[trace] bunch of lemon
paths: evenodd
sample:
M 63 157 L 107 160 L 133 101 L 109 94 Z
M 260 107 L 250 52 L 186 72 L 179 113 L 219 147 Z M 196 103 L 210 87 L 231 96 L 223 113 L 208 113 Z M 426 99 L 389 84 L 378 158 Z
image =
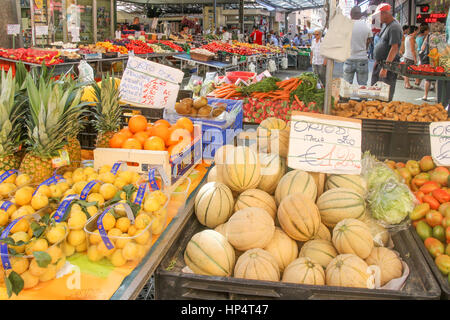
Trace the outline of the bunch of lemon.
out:
M 37 222 L 31 217 L 27 217 L 18 221 L 11 230 L 9 237 L 14 240 L 14 244 L 18 244 L 20 240 L 24 243 L 20 245 L 8 245 L 8 249 L 15 254 L 10 254 L 11 269 L 6 272 L 6 277 L 13 271 L 20 275 L 24 282 L 24 289 L 32 288 L 40 282 L 44 282 L 54 279 L 57 273 L 64 265 L 66 261 L 66 257 L 61 247 L 61 245 L 67 234 L 67 223 L 53 223 L 46 225 L 41 222 Z M 45 229 L 38 238 L 33 234 L 32 226 L 33 222 L 37 224 Z M 36 252 L 45 252 L 44 261 L 38 261 L 34 254 Z M 4 278 L 0 277 L 2 282 L 4 282 Z
M 6 179 L 1 183 L 0 184 L 0 199 L 4 199 L 9 198 L 12 193 L 18 188 L 27 185 L 31 183 L 31 178 L 29 175 L 25 174 L 17 174 L 17 173 L 12 175 Z M 0 175 L 2 175 L 5 171 L 1 170 Z

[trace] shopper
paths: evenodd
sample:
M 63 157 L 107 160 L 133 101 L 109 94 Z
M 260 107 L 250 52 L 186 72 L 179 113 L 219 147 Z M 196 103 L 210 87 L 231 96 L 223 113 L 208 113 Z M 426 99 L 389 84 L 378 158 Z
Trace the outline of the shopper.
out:
M 374 85 L 377 81 L 382 81 L 389 85 L 390 85 L 389 96 L 389 101 L 391 101 L 394 95 L 397 76 L 397 74 L 382 68 L 381 62 L 384 61 L 388 62 L 399 61 L 399 57 L 398 54 L 402 39 L 402 29 L 399 23 L 394 18 L 391 13 L 391 5 L 384 3 L 378 6 L 374 14 L 380 14 L 380 20 L 384 25 L 380 33 L 380 39 L 374 50 L 374 57 L 376 61 L 373 68 L 372 74 L 371 85 Z
M 140 31 L 141 29 L 139 17 L 135 17 L 133 21 L 133 24 L 129 26 L 129 30 L 131 30 Z
M 322 41 L 322 34 L 321 30 L 317 29 L 313 32 L 314 38 L 311 42 L 310 62 L 312 66 L 313 72 L 317 75 L 324 86 L 325 86 L 326 59 L 320 54 L 320 48 Z
M 428 33 L 429 28 L 427 23 L 421 23 L 418 34 L 416 37 L 416 53 L 418 58 L 418 63 L 421 64 L 420 60 L 419 53 L 421 49 L 424 39 Z M 415 83 L 416 86 L 420 85 L 421 81 L 421 79 L 416 78 Z
M 257 26 L 255 26 L 253 31 L 250 35 L 250 36 L 253 40 L 253 44 L 254 43 L 261 45 L 263 44 L 263 33 L 259 30 Z
M 354 23 L 351 40 L 351 56 L 344 63 L 343 69 L 344 75 L 344 79 L 352 85 L 355 73 L 357 76 L 358 85 L 367 85 L 369 72 L 367 51 L 368 45 L 372 36 L 372 32 L 367 24 L 364 20 L 361 20 L 362 16 L 361 9 L 358 5 L 351 9 L 350 15 Z
M 279 46 L 279 42 L 278 39 L 275 34 L 273 30 L 270 30 L 269 35 L 269 42 L 270 44 L 275 46 Z
M 419 61 L 421 65 L 430 63 L 429 56 L 428 56 L 430 49 L 430 43 L 429 39 L 430 37 L 428 24 L 424 29 L 424 39 L 421 47 L 419 53 Z M 431 82 L 430 80 L 425 80 L 424 93 L 424 95 L 421 100 L 428 101 L 428 94 L 430 90 Z
M 402 54 L 403 56 L 405 49 L 405 39 L 406 37 L 409 33 L 410 26 L 408 25 L 404 25 L 402 28 L 402 41 L 399 52 L 401 56 Z
M 299 47 L 301 44 L 301 39 L 299 35 L 300 34 L 296 34 L 293 40 L 293 44 L 295 47 Z
M 222 41 L 227 42 L 230 40 L 231 40 L 231 34 L 227 31 L 227 27 L 223 27 L 222 30 L 223 34 L 222 32 Z
M 411 26 L 409 30 L 409 33 L 407 37 L 406 35 L 405 42 L 405 50 L 403 56 L 404 62 L 407 66 L 412 65 L 416 65 L 418 62 L 416 50 L 416 39 L 415 39 L 418 32 L 418 28 L 415 26 Z M 405 76 L 404 79 L 404 85 L 406 89 L 411 89 L 413 88 L 409 82 L 409 78 Z

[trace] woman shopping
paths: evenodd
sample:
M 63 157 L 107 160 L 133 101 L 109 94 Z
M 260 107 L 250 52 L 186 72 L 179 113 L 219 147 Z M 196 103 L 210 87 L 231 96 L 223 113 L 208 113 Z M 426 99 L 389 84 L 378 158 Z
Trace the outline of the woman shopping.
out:
M 417 54 L 416 49 L 416 37 L 418 32 L 418 28 L 415 26 L 411 26 L 409 30 L 409 33 L 407 37 L 406 35 L 405 42 L 405 51 L 403 57 L 404 61 L 407 66 L 412 65 L 416 65 L 418 62 Z M 404 84 L 406 89 L 410 89 L 414 88 L 411 85 L 408 77 L 404 77 Z

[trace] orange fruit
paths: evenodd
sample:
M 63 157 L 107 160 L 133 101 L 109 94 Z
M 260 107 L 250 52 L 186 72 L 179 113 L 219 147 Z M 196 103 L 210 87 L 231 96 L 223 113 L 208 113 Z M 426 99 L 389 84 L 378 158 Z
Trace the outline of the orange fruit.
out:
M 144 144 L 144 149 L 147 150 L 160 151 L 164 151 L 165 149 L 165 143 L 163 139 L 157 136 L 154 136 L 147 139 Z
M 178 119 L 176 123 L 176 126 L 180 128 L 185 129 L 189 131 L 189 133 L 193 133 L 194 127 L 192 122 L 189 118 L 185 117 L 181 117 L 183 118 Z
M 124 133 L 119 132 L 115 134 L 112 137 L 109 142 L 109 146 L 112 148 L 121 148 L 123 144 L 127 139 L 127 135 Z
M 189 132 L 185 129 L 183 128 L 179 128 L 178 126 L 174 126 L 169 129 L 169 135 L 167 140 L 166 141 L 166 145 L 169 146 L 182 142 L 185 144 L 191 141 L 191 136 Z
M 171 125 L 168 121 L 163 119 L 160 119 L 158 120 L 154 123 L 154 125 L 162 123 L 160 124 L 164 124 L 168 129 Z
M 134 138 L 129 138 L 123 143 L 122 148 L 127 149 L 142 149 L 142 145 L 141 145 L 140 141 Z
M 174 156 L 172 155 L 179 154 L 184 148 L 183 143 L 177 143 L 168 147 L 169 156 Z
M 145 131 L 141 131 L 134 134 L 133 138 L 137 139 L 141 144 L 142 145 L 144 145 L 145 141 L 148 139 L 150 135 Z
M 128 126 L 131 132 L 134 133 L 145 131 L 147 127 L 147 119 L 142 115 L 133 115 L 130 119 L 128 123 Z
M 130 138 L 134 135 L 133 134 L 128 127 L 125 127 L 119 131 L 121 133 L 126 134 L 124 135 L 128 138 Z
M 145 131 L 150 137 L 151 135 L 151 133 L 153 128 L 153 124 L 149 123 L 148 123 Z
M 167 126 L 166 128 L 166 125 L 162 123 L 159 123 L 154 125 L 151 131 L 151 136 L 157 136 L 161 138 L 166 142 L 169 136 L 169 130 Z

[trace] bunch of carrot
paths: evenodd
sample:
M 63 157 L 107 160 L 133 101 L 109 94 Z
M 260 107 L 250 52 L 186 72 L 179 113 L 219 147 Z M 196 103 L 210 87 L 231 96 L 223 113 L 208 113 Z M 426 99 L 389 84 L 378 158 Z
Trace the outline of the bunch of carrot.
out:
M 212 92 L 213 95 L 217 98 L 219 98 L 228 99 L 232 97 L 236 97 L 241 96 L 241 93 L 237 90 L 238 88 L 239 87 L 233 84 L 225 84 L 223 85 Z
M 275 83 L 281 89 L 269 92 L 253 92 L 251 95 L 252 98 L 264 99 L 265 98 L 284 101 L 289 101 L 290 99 L 291 92 L 297 89 L 301 82 L 300 78 L 293 78 L 285 80 Z M 299 102 L 298 96 L 295 96 L 296 100 Z

